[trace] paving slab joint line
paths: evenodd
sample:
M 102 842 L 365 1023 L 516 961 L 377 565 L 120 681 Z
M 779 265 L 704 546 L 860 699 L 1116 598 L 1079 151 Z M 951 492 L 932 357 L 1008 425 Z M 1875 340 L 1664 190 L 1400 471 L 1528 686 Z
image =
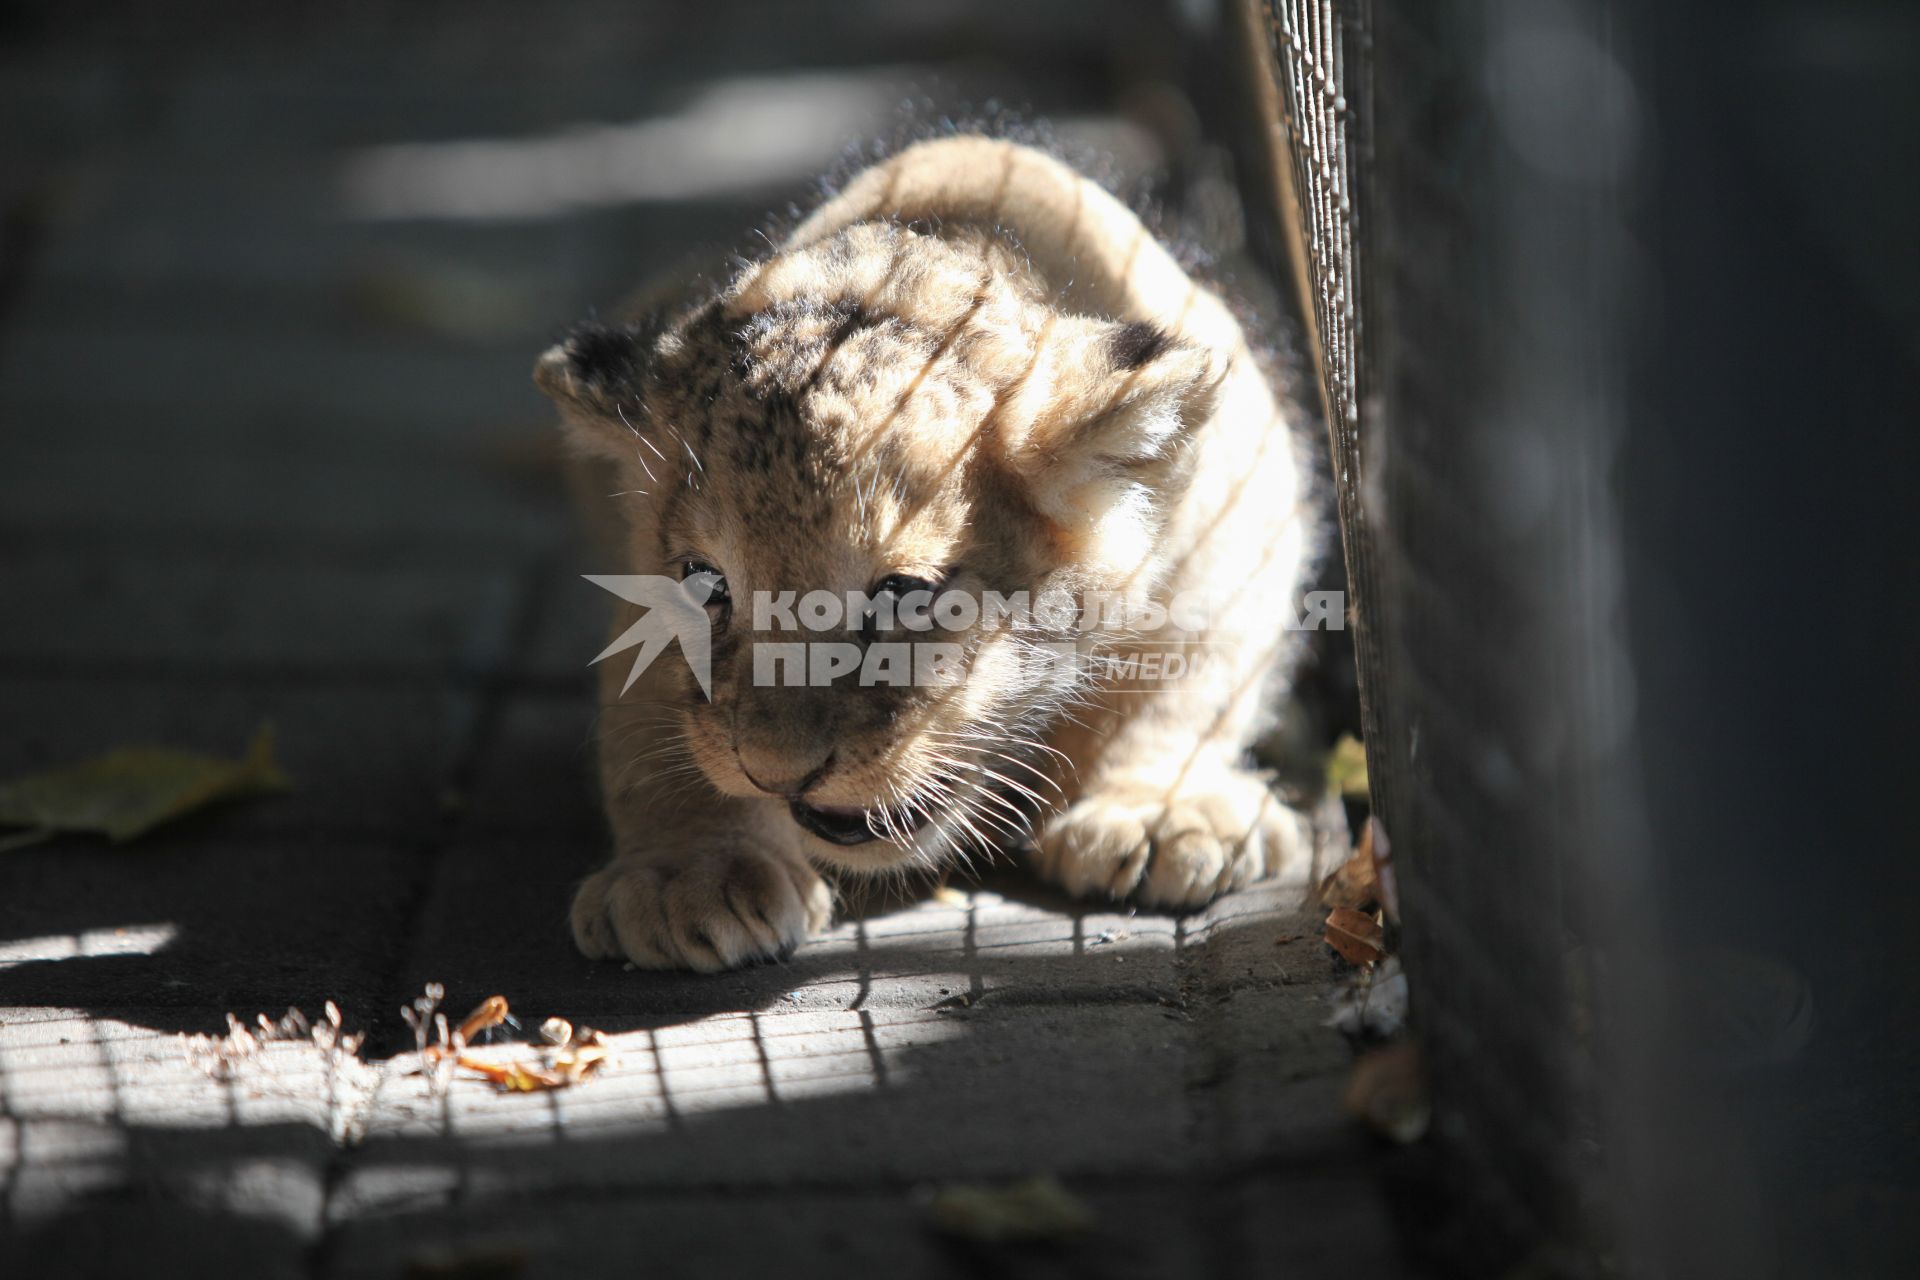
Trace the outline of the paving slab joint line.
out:
M 539 554 L 523 569 L 499 670 L 474 673 L 472 683 L 477 702 L 474 718 L 444 777 L 444 785 L 456 794 L 470 789 L 489 750 L 498 739 L 513 684 L 511 677 L 532 651 L 545 607 L 551 603 L 557 552 Z M 424 872 L 417 879 L 401 911 L 403 936 L 410 936 L 431 895 L 439 863 L 465 820 L 465 812 L 456 806 L 442 811 L 423 852 Z M 398 948 L 387 972 L 382 975 L 381 988 L 394 1008 L 412 995 L 395 990 L 411 958 L 405 946 Z
M 1185 917 L 1176 922 L 1174 961 L 1175 978 L 1183 1020 L 1189 1067 L 1182 1081 L 1182 1101 L 1188 1150 L 1215 1151 L 1220 1123 L 1215 1092 L 1210 1086 L 1223 1070 L 1221 1054 L 1212 1031 L 1215 1019 L 1208 1010 L 1207 988 L 1214 966 L 1208 929 L 1199 930 L 1197 938 L 1189 931 Z
M 457 751 L 445 783 L 456 792 L 470 786 L 488 749 L 498 737 L 509 695 L 510 676 L 532 652 L 545 606 L 552 601 L 558 552 L 536 555 L 523 571 L 499 675 L 481 680 L 480 701 L 463 750 Z M 322 1277 L 331 1263 L 331 1215 L 337 1193 L 350 1170 L 353 1153 L 369 1131 L 388 1065 L 383 1064 L 374 1084 L 334 1124 L 336 1144 L 322 1172 L 321 1231 L 306 1257 L 308 1275 Z M 411 937 L 432 893 L 439 865 L 463 821 L 462 813 L 453 809 L 443 814 L 420 854 L 421 867 L 400 910 L 402 938 Z M 395 989 L 412 958 L 408 946 L 398 947 L 378 986 L 394 1008 L 406 997 Z

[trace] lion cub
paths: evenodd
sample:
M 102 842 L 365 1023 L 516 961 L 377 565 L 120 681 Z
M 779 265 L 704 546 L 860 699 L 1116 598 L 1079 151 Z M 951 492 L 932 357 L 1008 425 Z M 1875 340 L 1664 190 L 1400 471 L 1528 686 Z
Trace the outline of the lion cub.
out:
M 828 922 L 833 898 L 818 868 L 895 873 L 1005 848 L 1026 850 L 1041 874 L 1074 892 L 1189 908 L 1265 875 L 1305 873 L 1311 837 L 1245 758 L 1279 694 L 1313 528 L 1291 427 L 1226 305 L 1187 275 L 1120 201 L 1046 154 L 1004 141 L 963 135 L 917 145 L 864 172 L 714 297 L 624 326 L 585 325 L 539 360 L 536 375 L 576 445 L 621 469 L 628 574 L 685 583 L 698 637 L 628 675 L 626 661 L 604 663 L 601 765 L 614 857 L 577 891 L 571 925 L 581 950 L 647 967 L 717 971 L 784 954 Z M 625 607 L 616 634 L 646 616 Z

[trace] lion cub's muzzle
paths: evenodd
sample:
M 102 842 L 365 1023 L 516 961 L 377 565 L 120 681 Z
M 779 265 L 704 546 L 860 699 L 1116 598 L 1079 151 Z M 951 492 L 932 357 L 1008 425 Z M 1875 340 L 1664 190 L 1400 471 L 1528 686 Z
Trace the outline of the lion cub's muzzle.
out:
M 790 815 L 803 829 L 824 840 L 837 845 L 853 846 L 884 838 L 900 839 L 914 834 L 928 819 L 931 811 L 923 804 L 888 809 L 863 809 L 845 806 L 814 806 L 796 798 L 789 802 Z

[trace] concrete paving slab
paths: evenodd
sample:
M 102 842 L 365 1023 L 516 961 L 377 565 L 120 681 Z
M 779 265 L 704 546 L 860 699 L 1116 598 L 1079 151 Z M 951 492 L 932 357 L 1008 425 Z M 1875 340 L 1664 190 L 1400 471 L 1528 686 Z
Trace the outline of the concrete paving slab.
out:
M 328 456 L 344 462 L 367 456 L 361 449 L 342 450 L 343 440 L 362 445 L 375 458 L 418 435 L 444 448 L 460 442 L 460 427 L 475 435 L 511 423 L 543 424 L 552 412 L 533 384 L 530 371 L 550 332 L 569 317 L 556 313 L 523 338 L 495 349 L 426 341 L 377 332 L 347 335 L 236 327 L 225 332 L 116 326 L 99 320 L 70 325 L 39 321 L 27 310 L 28 326 L 9 342 L 0 366 L 0 404 L 33 435 L 13 448 L 53 451 L 66 443 L 91 456 L 114 448 L 152 454 L 217 445 L 187 427 L 193 418 L 209 415 L 254 424 L 253 441 L 236 444 L 244 456 Z M 416 494 L 422 506 L 434 501 L 434 487 L 423 484 Z M 369 415 L 379 434 L 358 428 L 362 414 Z
M 121 151 L 59 177 L 60 198 L 41 201 L 38 253 L 19 287 L 17 306 L 76 336 L 93 326 L 175 340 L 161 351 L 182 352 L 185 338 L 211 339 L 219 348 L 280 350 L 290 359 L 335 344 L 366 362 L 384 347 L 426 360 L 410 380 L 461 397 L 462 385 L 435 380 L 435 360 L 460 351 L 503 357 L 485 344 L 524 344 L 528 358 L 587 306 L 611 307 L 654 273 L 689 262 L 710 271 L 807 185 L 791 181 L 767 192 L 553 210 L 540 215 L 504 218 L 381 218 L 355 211 L 347 195 L 351 151 L 288 149 L 283 145 L 195 158 L 176 151 Z M 137 366 L 166 368 L 137 350 L 125 351 Z M 236 365 L 226 375 L 253 378 L 257 372 Z
M 555 575 L 543 597 L 546 603 L 534 625 L 523 661 L 525 671 L 548 682 L 576 682 L 568 687 L 590 689 L 593 684 L 587 664 L 607 643 L 613 618 L 609 593 L 585 580 L 581 575 L 628 572 L 617 556 L 592 543 L 584 523 L 575 515 L 571 527 L 574 536 L 557 551 Z
M 1224 993 L 1245 988 L 1261 989 L 1298 984 L 1322 987 L 1352 972 L 1323 942 L 1325 909 L 1313 904 L 1306 877 L 1267 879 L 1216 900 L 1191 918 L 1190 935 L 1196 944 L 1196 978 L 1209 992 Z
M 176 835 L 121 849 L 73 839 L 12 851 L 0 866 L 0 1004 L 156 1005 L 171 1008 L 174 1025 L 219 1024 L 224 1013 L 282 1012 L 290 1003 L 315 1011 L 329 997 L 365 1017 L 385 1002 L 391 969 L 404 951 L 410 909 L 428 866 L 419 850 L 377 841 L 229 836 L 221 839 Z
M 461 832 L 483 842 L 520 843 L 519 837 L 545 836 L 550 844 L 580 845 L 601 852 L 607 840 L 598 792 L 594 733 L 595 711 L 590 688 L 594 680 L 584 661 L 598 651 L 592 649 L 576 664 L 572 693 L 552 695 L 541 693 L 509 697 L 499 712 L 497 724 L 461 800 Z
M 185 459 L 157 448 L 142 453 L 97 449 L 39 451 L 13 448 L 0 475 L 0 531 L 16 537 L 25 531 L 104 542 L 109 536 L 132 544 L 157 535 L 176 545 L 189 538 L 211 541 L 242 539 L 405 551 L 410 545 L 539 549 L 554 538 L 554 508 L 546 493 L 531 494 L 509 473 L 491 473 L 481 468 L 452 469 L 423 461 L 407 465 L 372 459 L 352 461 L 280 450 L 248 457 L 219 452 Z M 153 429 L 161 436 L 191 416 L 152 414 Z M 84 430 L 88 417 L 76 412 L 52 428 Z M 165 464 L 167 480 L 156 484 L 155 468 Z
M 1014 1177 L 1046 1170 L 1107 1176 L 1184 1169 L 1194 1164 L 1181 1092 L 1188 1059 L 1182 1030 L 1153 1006 L 1010 1011 L 961 1021 L 925 1011 L 721 1015 L 648 1031 L 616 1033 L 612 1041 L 620 1066 L 587 1086 L 544 1096 L 502 1094 L 463 1082 L 444 1098 L 434 1098 L 422 1078 L 388 1076 L 356 1162 L 447 1162 L 466 1170 L 464 1186 L 519 1197 L 615 1187 L 834 1185 L 947 1177 Z M 979 1123 L 989 1099 L 994 1123 Z
M 310 1275 L 312 1241 L 268 1218 L 237 1215 L 220 1207 L 148 1194 L 135 1198 L 103 1197 L 66 1203 L 70 1212 L 28 1219 L 15 1229 L 0 1228 L 0 1258 L 46 1275 L 104 1277 L 138 1274 L 150 1276 L 215 1274 L 240 1275 L 268 1280 L 303 1280 Z
M 1417 1273 L 1401 1255 L 1395 1229 L 1372 1172 L 1364 1162 L 1347 1156 L 1332 1156 L 1288 1170 L 1251 1174 L 1227 1195 L 1237 1220 L 1225 1252 L 1235 1259 L 1237 1272 L 1251 1276 L 1338 1276 L 1355 1280 L 1400 1280 Z
M 1323 941 L 1324 910 L 1302 907 L 1299 886 L 1269 881 L 1215 902 L 1197 921 L 1189 969 L 1190 1012 L 1209 1057 L 1195 1081 L 1197 1098 L 1204 1098 L 1215 1148 L 1228 1161 L 1255 1161 L 1295 1152 L 1356 1147 L 1362 1138 L 1345 1115 L 1341 1100 L 1354 1052 L 1343 1036 L 1328 1025 L 1333 996 L 1356 972 L 1335 957 Z
M 506 663 L 521 583 L 511 564 L 465 563 L 452 554 L 435 563 L 344 564 L 294 553 L 253 555 L 232 547 L 213 548 L 190 559 L 133 548 L 64 550 L 43 547 L 21 551 L 0 561 L 0 599 L 34 601 L 34 608 L 14 613 L 0 638 L 0 663 L 67 667 L 79 664 L 141 669 L 172 665 L 190 670 L 315 671 L 470 673 L 501 669 Z
M 1207 1274 L 1186 1195 L 1171 1184 L 1111 1189 L 1095 1185 L 1070 1186 L 1094 1214 L 1094 1226 L 1086 1235 L 1040 1246 L 984 1245 L 942 1237 L 928 1228 L 924 1200 L 933 1189 L 816 1193 L 666 1192 L 640 1197 L 577 1197 L 535 1209 L 490 1200 L 448 1213 L 400 1214 L 350 1226 L 330 1243 L 320 1275 L 332 1278 L 391 1275 L 395 1258 L 478 1266 L 491 1259 L 518 1266 L 526 1280 L 630 1273 L 662 1278 L 762 1274 L 835 1280 L 862 1274 L 940 1278 L 994 1275 L 1020 1280 L 1075 1276 L 1177 1280 Z
M 370 836 L 420 843 L 438 831 L 446 816 L 447 789 L 478 724 L 479 704 L 475 692 L 418 675 L 372 682 L 266 677 L 243 679 L 214 670 L 190 673 L 84 673 L 56 666 L 38 673 L 0 677 L 0 720 L 10 731 L 0 737 L 0 778 L 10 778 L 88 759 L 121 746 L 159 745 L 223 756 L 240 756 L 263 723 L 274 727 L 276 758 L 293 783 L 291 791 L 207 809 L 154 832 L 153 839 Z M 17 864 L 11 855 L 0 862 L 0 877 Z M 89 837 L 58 848 L 90 848 Z M 125 853 L 136 860 L 145 845 L 133 845 Z
M 188 1060 L 180 1035 L 153 1030 L 148 1010 L 101 1016 L 77 1010 L 0 1008 L 0 1096 L 9 1138 L 0 1142 L 0 1237 L 59 1274 L 119 1274 L 134 1240 L 147 1249 L 188 1248 L 194 1258 L 227 1258 L 231 1240 L 251 1241 L 263 1274 L 297 1266 L 299 1254 L 319 1238 L 328 1168 L 337 1150 L 331 1130 L 353 1088 L 326 1059 L 307 1047 L 268 1045 L 231 1081 L 215 1081 Z M 173 1228 L 207 1220 L 232 1228 L 188 1244 Z M 102 1232 L 120 1223 L 129 1234 L 109 1243 L 87 1243 L 78 1222 Z M 61 1270 L 61 1266 L 94 1255 L 120 1261 L 104 1270 Z
M 173 1011 L 156 1007 L 91 1011 L 75 1009 L 0 1007 L 0 1081 L 9 1117 L 24 1128 L 16 1170 L 41 1158 L 97 1159 L 151 1138 L 159 1142 L 189 1130 L 255 1131 L 257 1150 L 268 1151 L 278 1130 L 283 1154 L 324 1159 L 337 1143 L 345 1141 L 372 1094 L 375 1069 L 344 1056 L 327 1055 L 305 1042 L 262 1043 L 227 1071 L 201 1052 L 191 1034 L 148 1025 L 168 1020 Z
M 954 891 L 941 899 L 871 900 L 848 888 L 840 921 L 782 962 L 712 976 L 627 970 L 619 962 L 585 960 L 573 947 L 566 920 L 574 886 L 605 859 L 605 838 L 595 831 L 570 832 L 557 822 L 555 832 L 505 835 L 466 830 L 441 860 L 402 972 L 403 993 L 430 981 L 458 984 L 460 1000 L 475 1002 L 497 991 L 517 1005 L 572 1017 L 656 1019 L 740 1009 L 836 1010 L 941 1008 L 956 1017 L 989 1007 L 1046 1007 L 1082 1001 L 1176 1005 L 1181 995 L 1176 920 L 1165 917 L 1033 905 L 987 890 Z

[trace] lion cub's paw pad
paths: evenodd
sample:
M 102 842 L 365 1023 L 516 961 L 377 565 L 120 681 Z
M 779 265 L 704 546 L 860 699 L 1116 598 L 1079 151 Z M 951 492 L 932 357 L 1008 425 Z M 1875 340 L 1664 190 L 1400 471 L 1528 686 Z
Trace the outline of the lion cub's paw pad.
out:
M 1258 879 L 1281 872 L 1311 853 L 1311 834 L 1300 815 L 1285 806 L 1256 775 L 1229 773 L 1214 779 L 1187 782 L 1170 798 L 1166 784 L 1109 785 L 1094 791 L 1049 821 L 1037 840 L 1041 873 L 1078 896 L 1134 897 L 1146 906 L 1195 907 Z
M 825 927 L 832 913 L 831 891 L 818 874 L 801 860 L 746 847 L 680 858 L 620 857 L 588 879 L 576 894 L 570 920 L 579 950 L 591 957 L 624 958 L 640 968 L 718 972 L 785 956 L 809 936 Z

